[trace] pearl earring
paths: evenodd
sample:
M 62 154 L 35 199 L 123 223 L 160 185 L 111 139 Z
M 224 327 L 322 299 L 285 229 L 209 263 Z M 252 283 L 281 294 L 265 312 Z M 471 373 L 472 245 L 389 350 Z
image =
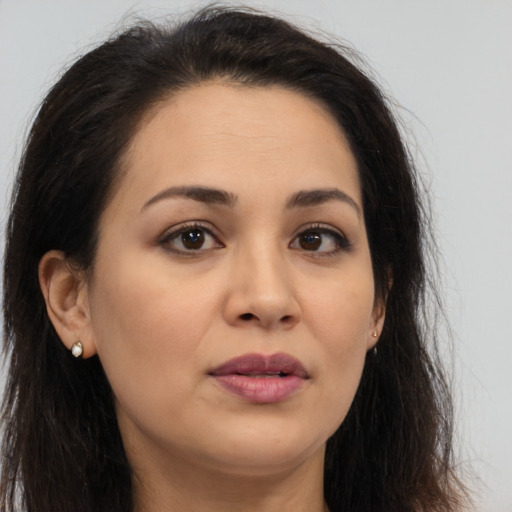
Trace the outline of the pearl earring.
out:
M 72 345 L 71 350 L 72 355 L 76 358 L 78 358 L 82 356 L 83 352 L 83 344 L 79 341 L 78 341 Z

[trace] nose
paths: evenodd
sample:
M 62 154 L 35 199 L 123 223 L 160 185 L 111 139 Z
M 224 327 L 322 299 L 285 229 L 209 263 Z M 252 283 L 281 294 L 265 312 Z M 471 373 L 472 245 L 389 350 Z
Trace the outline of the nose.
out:
M 224 307 L 224 315 L 226 320 L 230 325 L 241 326 L 257 326 L 267 330 L 290 329 L 300 321 L 301 311 L 294 285 L 291 271 L 285 257 L 276 250 L 272 253 L 267 250 L 240 254 L 230 267 L 228 291 Z

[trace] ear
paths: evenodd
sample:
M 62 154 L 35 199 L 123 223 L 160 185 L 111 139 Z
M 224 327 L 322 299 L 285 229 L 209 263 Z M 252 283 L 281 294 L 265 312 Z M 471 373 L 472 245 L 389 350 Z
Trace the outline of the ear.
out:
M 367 350 L 370 350 L 374 348 L 378 342 L 383 329 L 385 319 L 387 300 L 389 293 L 393 286 L 393 274 L 391 269 L 389 266 L 386 270 L 387 282 L 387 289 L 380 294 L 377 294 L 374 301 L 374 306 L 371 319 L 369 333 L 368 332 Z
M 89 335 L 91 331 L 90 320 L 90 313 L 87 292 L 86 272 L 73 268 L 63 252 L 54 250 L 45 254 L 42 258 L 39 265 L 39 282 L 45 300 L 48 315 L 56 331 L 64 345 L 70 350 L 75 342 L 81 341 L 83 348 L 83 358 L 90 357 L 96 353 L 96 348 Z
M 385 299 L 377 299 L 374 306 L 371 319 L 368 333 L 367 344 L 367 350 L 373 349 L 376 345 L 381 335 L 385 319 L 386 305 Z

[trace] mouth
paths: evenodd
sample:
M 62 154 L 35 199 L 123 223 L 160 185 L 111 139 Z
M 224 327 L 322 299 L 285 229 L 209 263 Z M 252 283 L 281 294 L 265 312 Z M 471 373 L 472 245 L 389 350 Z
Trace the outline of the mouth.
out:
M 256 403 L 273 403 L 283 401 L 298 391 L 310 377 L 302 363 L 290 355 L 282 353 L 278 353 L 269 356 L 258 354 L 248 354 L 230 360 L 213 369 L 209 374 L 225 390 L 245 400 Z

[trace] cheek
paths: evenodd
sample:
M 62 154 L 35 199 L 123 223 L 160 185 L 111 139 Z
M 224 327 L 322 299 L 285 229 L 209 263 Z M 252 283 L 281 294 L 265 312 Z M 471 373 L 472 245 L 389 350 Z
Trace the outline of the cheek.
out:
M 359 276 L 355 273 L 349 278 L 341 280 L 332 279 L 328 285 L 309 293 L 308 301 L 310 305 L 305 311 L 305 324 L 312 326 L 318 339 L 324 340 L 327 349 L 337 355 L 342 356 L 345 352 L 362 347 L 364 353 L 372 323 L 374 299 L 374 284 L 371 272 L 366 272 Z
M 95 282 L 99 284 L 93 288 L 92 296 L 90 300 L 93 330 L 100 351 L 106 350 L 120 341 L 126 349 L 142 351 L 139 355 L 149 354 L 151 348 L 159 348 L 163 350 L 167 347 L 178 349 L 183 338 L 195 338 L 194 334 L 202 328 L 201 320 L 205 317 L 204 310 L 208 309 L 209 295 L 201 292 L 201 283 L 185 283 L 165 265 L 154 259 L 147 263 L 135 258 L 126 258 L 113 264 L 101 266 L 95 270 Z
M 374 295 L 373 290 L 373 281 L 370 274 L 352 282 L 346 281 L 342 284 L 334 285 L 311 297 L 311 307 L 306 321 L 314 332 L 315 337 L 321 345 L 325 364 L 322 374 L 322 384 L 319 388 L 320 398 L 318 403 L 329 404 L 323 414 L 327 414 L 326 423 L 331 429 L 325 434 L 329 436 L 337 429 L 344 419 L 351 405 L 359 384 L 366 356 L 369 331 L 372 319 Z
M 197 365 L 197 359 L 200 354 L 200 341 L 211 320 L 208 311 L 212 310 L 207 293 L 200 300 L 169 273 L 168 269 L 162 269 L 155 265 L 133 265 L 128 261 L 120 261 L 114 266 L 97 267 L 94 281 L 99 284 L 94 288 L 91 299 L 92 332 L 99 356 L 117 399 L 128 407 L 138 407 L 152 395 L 156 409 L 160 397 L 169 400 L 169 389 L 176 391 L 172 395 L 177 400 L 193 378 L 193 372 L 189 370 Z

